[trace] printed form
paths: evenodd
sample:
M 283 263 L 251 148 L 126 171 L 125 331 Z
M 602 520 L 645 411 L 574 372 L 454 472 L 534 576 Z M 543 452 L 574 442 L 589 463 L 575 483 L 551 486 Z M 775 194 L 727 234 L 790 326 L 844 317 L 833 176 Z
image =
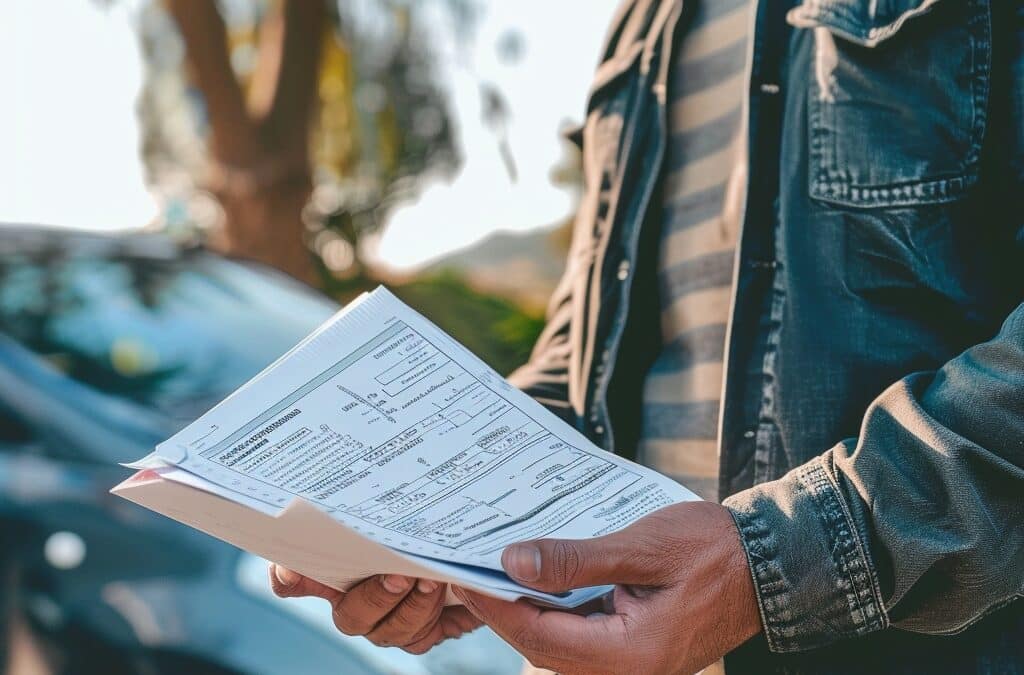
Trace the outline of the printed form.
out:
M 221 494 L 273 515 L 299 497 L 356 531 L 391 548 L 414 555 L 499 570 L 502 549 L 513 542 L 542 537 L 589 538 L 614 531 L 665 505 L 698 497 L 674 481 L 602 450 L 490 369 L 481 360 L 381 287 L 357 301 L 225 401 L 156 449 L 139 467 L 155 462 L 176 466 L 217 486 Z

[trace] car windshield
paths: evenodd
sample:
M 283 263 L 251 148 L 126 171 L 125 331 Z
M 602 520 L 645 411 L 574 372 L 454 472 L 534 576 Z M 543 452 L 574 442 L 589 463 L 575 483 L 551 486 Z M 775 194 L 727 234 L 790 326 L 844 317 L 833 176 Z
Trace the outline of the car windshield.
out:
M 67 375 L 92 389 L 140 404 L 166 418 L 174 426 L 183 425 L 205 411 L 306 335 L 336 309 L 336 305 L 287 277 L 254 265 L 224 259 L 206 252 L 174 250 L 176 254 L 153 257 L 125 255 L 118 253 L 68 256 L 10 253 L 0 257 L 0 330 Z

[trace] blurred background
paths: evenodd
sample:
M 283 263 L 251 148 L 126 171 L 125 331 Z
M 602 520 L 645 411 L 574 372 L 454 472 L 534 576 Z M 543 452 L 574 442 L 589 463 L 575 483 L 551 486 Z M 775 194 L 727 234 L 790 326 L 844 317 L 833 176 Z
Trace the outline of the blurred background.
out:
M 516 673 L 520 660 L 498 638 L 483 631 L 417 658 L 337 634 L 324 603 L 277 600 L 268 593 L 265 562 L 106 494 L 126 473 L 116 462 L 134 460 L 247 380 L 358 293 L 383 283 L 504 373 L 522 363 L 541 328 L 545 300 L 561 273 L 581 181 L 579 153 L 562 135 L 582 120 L 588 83 L 615 0 L 121 0 L 4 0 L 0 13 L 0 673 Z

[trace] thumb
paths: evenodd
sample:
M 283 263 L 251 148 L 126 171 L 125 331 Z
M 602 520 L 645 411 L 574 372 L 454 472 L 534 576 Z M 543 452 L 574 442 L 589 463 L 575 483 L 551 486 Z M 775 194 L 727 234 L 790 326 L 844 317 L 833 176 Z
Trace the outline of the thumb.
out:
M 514 544 L 505 549 L 502 556 L 502 565 L 511 578 L 529 587 L 546 592 L 558 593 L 586 587 L 613 584 L 653 585 L 657 570 L 646 561 L 651 557 L 644 554 L 642 543 L 623 532 L 585 540 L 544 539 Z

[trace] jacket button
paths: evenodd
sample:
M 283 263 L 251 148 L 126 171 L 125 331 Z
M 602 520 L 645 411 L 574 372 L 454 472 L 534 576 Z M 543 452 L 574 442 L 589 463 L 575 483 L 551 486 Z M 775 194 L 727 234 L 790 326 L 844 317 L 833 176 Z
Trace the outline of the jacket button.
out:
M 628 277 L 630 270 L 630 263 L 628 260 L 624 260 L 619 263 L 617 273 L 617 277 L 619 281 L 625 281 Z
M 594 428 L 594 432 L 598 435 L 603 435 L 604 433 L 604 429 L 603 425 L 596 425 Z

